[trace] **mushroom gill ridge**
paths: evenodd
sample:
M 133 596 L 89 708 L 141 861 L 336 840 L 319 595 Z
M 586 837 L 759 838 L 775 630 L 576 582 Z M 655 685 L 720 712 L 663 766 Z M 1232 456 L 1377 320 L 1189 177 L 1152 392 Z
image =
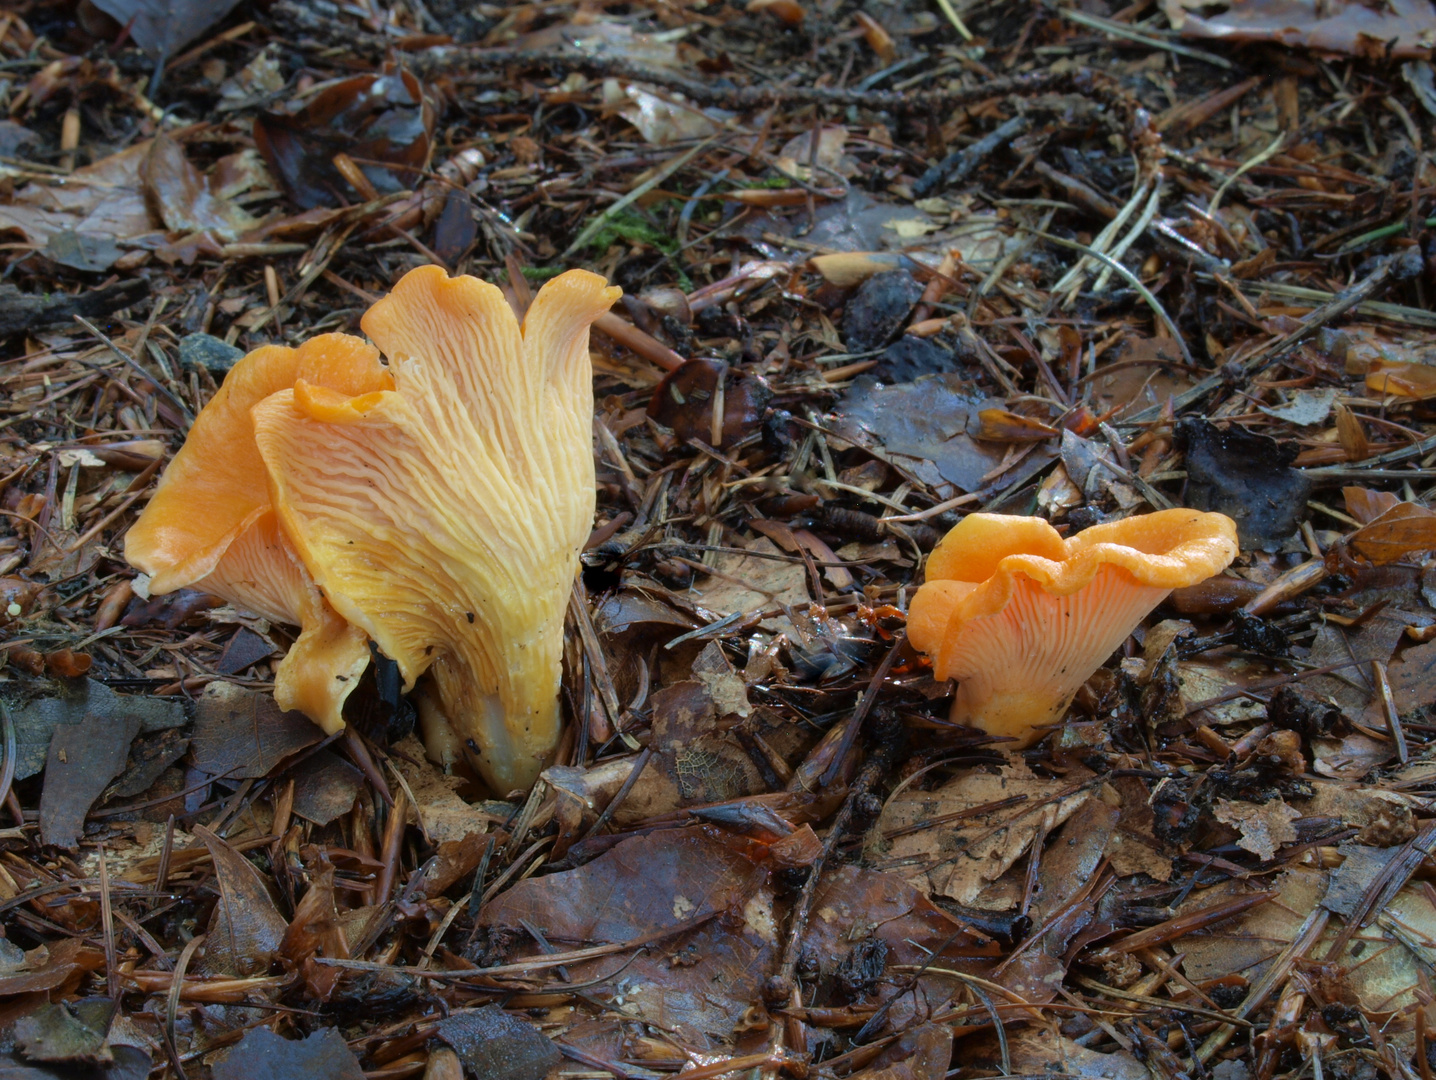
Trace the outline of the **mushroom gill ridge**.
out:
M 188 586 L 201 589 L 277 622 L 300 625 L 301 633 L 275 671 L 275 699 L 283 708 L 303 711 L 330 734 L 343 727 L 342 705 L 370 660 L 364 633 L 348 624 L 325 602 L 282 527 L 253 430 L 251 410 L 258 403 L 303 379 L 349 392 L 392 385 L 374 348 L 357 337 L 326 333 L 298 347 L 265 346 L 242 357 L 198 417 L 142 514 L 124 538 L 127 561 L 151 576 L 150 592 L 164 593 Z
M 588 327 L 619 295 L 601 277 L 573 270 L 543 286 L 521 329 L 499 289 L 470 277 L 449 278 L 436 267 L 412 271 L 364 317 L 363 327 L 389 358 L 395 388 L 351 396 L 303 381 L 255 406 L 256 434 L 286 530 L 327 598 L 347 621 L 362 628 L 399 666 L 408 687 L 432 666 L 439 700 L 481 774 L 500 795 L 529 785 L 554 749 L 559 735 L 558 695 L 563 621 L 581 547 L 592 525 L 595 497 L 591 442 L 592 388 L 587 346 Z

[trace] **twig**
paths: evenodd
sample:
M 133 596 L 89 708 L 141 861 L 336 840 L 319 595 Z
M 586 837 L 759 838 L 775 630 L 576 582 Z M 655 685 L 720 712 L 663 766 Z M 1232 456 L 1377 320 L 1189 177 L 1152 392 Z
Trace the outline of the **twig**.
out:
M 618 791 L 609 802 L 592 826 L 585 834 L 584 839 L 598 835 L 609 822 L 618 808 L 627 797 L 653 755 L 652 746 L 646 746 L 637 757 L 634 766 Z
M 149 372 L 133 358 L 119 348 L 117 344 L 81 315 L 74 315 L 75 320 L 82 325 L 105 345 L 118 357 L 148 382 L 177 409 L 186 429 L 194 422 L 194 416 L 185 402 L 163 385 L 159 377 Z
M 1191 367 L 1196 367 L 1196 363 L 1174 321 L 1159 301 L 1129 269 L 1107 256 L 1077 242 L 1019 224 L 1018 227 L 1052 243 L 1083 252 L 1103 263 L 1135 289 L 1156 315 L 1166 324 L 1183 356 L 1184 362 Z M 1161 407 L 1154 407 L 1159 413 Z
M 789 1002 L 794 986 L 794 977 L 808 920 L 824 868 L 846 831 L 858 803 L 877 783 L 890 766 L 897 749 L 897 740 L 889 740 L 879 746 L 865 764 L 855 780 L 824 841 L 823 847 L 811 868 L 798 901 L 794 906 L 778 972 L 766 982 L 763 991 L 765 999 L 772 1003 Z M 873 686 L 879 686 L 905 638 L 900 636 L 873 680 Z M 860 727 L 860 718 L 855 713 L 855 721 L 849 725 L 848 738 Z M 834 759 L 835 766 L 845 755 L 845 748 Z M 871 686 L 865 702 L 875 695 Z
M 1405 269 L 1398 266 L 1401 255 L 1387 258 L 1365 278 L 1338 294 L 1303 318 L 1300 326 L 1258 350 L 1243 362 L 1244 372 L 1250 376 L 1280 360 L 1292 349 L 1334 320 L 1357 306 L 1388 285 L 1393 277 L 1405 277 Z M 1171 408 L 1178 413 L 1199 401 L 1222 384 L 1228 376 L 1217 374 L 1205 378 L 1189 389 L 1171 399 Z M 1136 424 L 1158 419 L 1166 405 L 1150 407 L 1125 420 L 1122 424 Z
M 942 185 L 961 183 L 989 154 L 1026 131 L 1029 123 L 1026 117 L 1019 115 L 1006 121 L 987 135 L 966 147 L 950 154 L 939 163 L 928 169 L 912 186 L 913 194 L 921 199 Z

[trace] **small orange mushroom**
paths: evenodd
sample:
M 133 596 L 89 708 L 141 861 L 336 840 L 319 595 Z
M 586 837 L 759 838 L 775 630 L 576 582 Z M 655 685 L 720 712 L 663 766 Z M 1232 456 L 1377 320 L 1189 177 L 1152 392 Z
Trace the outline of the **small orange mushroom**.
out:
M 927 564 L 927 582 L 912 596 L 907 633 L 914 646 L 931 657 L 936 678 L 958 680 L 951 719 L 1029 745 L 1062 718 L 1077 690 L 1171 589 L 1193 585 L 1223 570 L 1239 553 L 1234 522 L 1221 514 L 1174 509 L 1093 526 L 1065 540 L 1042 518 L 972 513 L 952 529 L 933 551 Z
M 400 668 L 408 689 L 428 670 L 440 704 L 477 770 L 498 794 L 529 786 L 557 746 L 563 618 L 595 507 L 589 326 L 620 294 L 597 275 L 573 269 L 543 286 L 521 327 L 500 290 L 486 283 L 426 266 L 410 272 L 363 317 L 362 326 L 389 358 L 393 387 L 347 391 L 303 378 L 253 408 L 257 444 L 270 473 L 278 516 L 325 597 L 349 624 L 362 628 Z
M 352 336 L 334 334 L 318 336 L 296 349 L 270 345 L 251 352 L 232 369 L 219 391 L 196 419 L 184 445 L 170 464 L 145 510 L 125 538 L 127 561 L 150 576 L 149 593 L 161 594 L 188 586 L 206 591 L 278 623 L 297 624 L 302 632 L 276 671 L 275 698 L 283 708 L 303 711 L 330 733 L 343 727 L 342 705 L 371 658 L 364 632 L 348 624 L 323 598 L 282 529 L 273 504 L 265 466 L 255 442 L 251 410 L 260 401 L 303 380 L 351 393 L 394 385 L 373 347 Z

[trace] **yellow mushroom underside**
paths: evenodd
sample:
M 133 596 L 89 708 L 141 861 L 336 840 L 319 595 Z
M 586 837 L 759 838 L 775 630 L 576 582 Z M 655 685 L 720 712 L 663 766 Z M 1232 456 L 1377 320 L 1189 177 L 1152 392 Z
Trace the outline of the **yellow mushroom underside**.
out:
M 500 290 L 471 278 L 449 279 L 435 267 L 409 273 L 363 320 L 364 328 L 389 358 L 395 389 L 351 397 L 302 382 L 254 408 L 256 438 L 269 468 L 283 525 L 327 599 L 346 621 L 362 629 L 398 664 L 408 686 L 431 669 L 439 698 L 479 771 L 500 794 L 530 785 L 557 743 L 562 624 L 581 549 L 592 524 L 595 497 L 591 437 L 592 394 L 587 327 L 618 295 L 597 276 L 573 270 L 544 287 L 520 330 Z

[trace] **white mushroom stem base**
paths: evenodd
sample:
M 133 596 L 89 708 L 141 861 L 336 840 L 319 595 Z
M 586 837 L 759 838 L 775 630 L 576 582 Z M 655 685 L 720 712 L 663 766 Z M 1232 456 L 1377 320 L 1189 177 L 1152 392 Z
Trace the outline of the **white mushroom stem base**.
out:
M 513 791 L 528 791 L 551 760 L 558 745 L 562 726 L 557 662 L 552 665 L 553 676 L 548 678 L 548 665 L 526 679 L 514 680 L 515 691 L 506 696 L 486 691 L 473 676 L 479 664 L 458 659 L 452 654 L 444 654 L 429 669 L 436 700 L 458 738 L 464 756 L 498 798 L 505 798 Z
M 448 774 L 464 758 L 462 741 L 444 711 L 430 680 L 421 679 L 413 696 L 417 714 L 419 732 L 429 761 L 439 766 Z
M 1031 745 L 1044 735 L 1048 726 L 1061 722 L 1076 691 L 1171 590 L 1141 585 L 1119 567 L 1103 566 L 1089 584 L 1068 596 L 1053 596 L 1026 575 L 1015 575 L 1013 595 L 998 613 L 969 620 L 945 645 L 934 669 L 937 677 L 959 679 L 950 717 L 954 722 L 1015 739 L 1017 748 Z

